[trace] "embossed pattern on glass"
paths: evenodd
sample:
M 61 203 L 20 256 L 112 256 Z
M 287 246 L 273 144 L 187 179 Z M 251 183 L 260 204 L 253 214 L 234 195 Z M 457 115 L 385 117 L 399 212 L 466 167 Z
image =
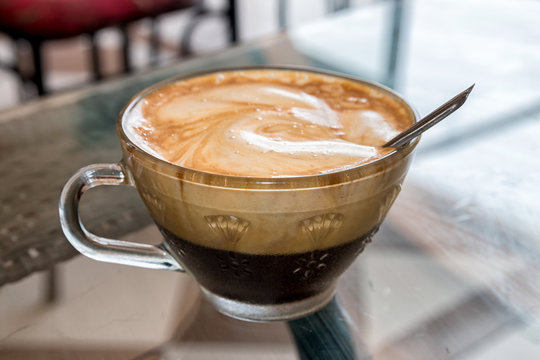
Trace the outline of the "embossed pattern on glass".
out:
M 230 215 L 213 215 L 204 217 L 208 225 L 222 242 L 226 243 L 226 248 L 233 251 L 237 243 L 242 237 L 244 233 L 248 230 L 249 222 L 243 219 Z
M 327 214 L 318 215 L 301 221 L 301 225 L 303 229 L 306 234 L 313 242 L 317 246 L 321 241 L 325 239 L 340 227 L 342 223 L 343 219 L 343 214 L 337 213 L 325 213 Z

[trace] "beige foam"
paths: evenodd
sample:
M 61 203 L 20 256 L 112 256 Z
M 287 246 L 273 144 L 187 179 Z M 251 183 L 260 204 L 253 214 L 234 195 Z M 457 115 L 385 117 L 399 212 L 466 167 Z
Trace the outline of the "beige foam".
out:
M 411 124 L 411 117 L 396 100 L 373 88 L 348 80 L 310 73 L 287 71 L 258 71 L 218 73 L 177 82 L 154 91 L 141 101 L 126 117 L 124 128 L 135 143 L 149 152 L 171 163 L 192 169 L 218 174 L 263 177 L 274 177 L 318 174 L 337 171 L 372 161 L 388 154 L 390 150 L 381 148 L 384 143 Z

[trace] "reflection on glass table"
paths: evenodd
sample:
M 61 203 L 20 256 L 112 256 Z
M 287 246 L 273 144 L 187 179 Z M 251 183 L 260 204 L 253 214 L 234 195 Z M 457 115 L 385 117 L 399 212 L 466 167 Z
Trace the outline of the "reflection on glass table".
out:
M 75 255 L 61 234 L 56 213 L 59 192 L 66 178 L 78 168 L 92 162 L 114 162 L 120 158 L 114 127 L 115 116 L 131 95 L 148 85 L 175 74 L 216 67 L 258 64 L 290 64 L 320 66 L 355 75 L 374 73 L 377 59 L 377 41 L 369 41 L 368 29 L 381 25 L 382 8 L 346 12 L 282 35 L 233 48 L 225 52 L 26 105 L 0 114 L 0 348 L 0 358 L 100 358 L 203 358 L 296 359 L 324 353 L 328 358 L 419 359 L 536 359 L 540 356 L 539 203 L 540 164 L 537 159 L 539 126 L 540 74 L 537 64 L 539 30 L 535 16 L 540 10 L 538 1 L 520 1 L 520 6 L 510 6 L 508 1 L 451 2 L 419 0 L 406 9 L 408 24 L 396 87 L 423 114 L 475 81 L 475 91 L 464 108 L 424 135 L 404 187 L 379 233 L 340 281 L 336 302 L 313 316 L 288 323 L 247 323 L 223 317 L 202 300 L 194 283 L 186 275 L 98 263 Z M 82 217 L 99 234 L 144 242 L 158 242 L 160 237 L 133 190 L 115 188 L 85 194 Z M 37 271 L 48 268 L 56 262 L 56 300 L 48 303 L 46 273 Z

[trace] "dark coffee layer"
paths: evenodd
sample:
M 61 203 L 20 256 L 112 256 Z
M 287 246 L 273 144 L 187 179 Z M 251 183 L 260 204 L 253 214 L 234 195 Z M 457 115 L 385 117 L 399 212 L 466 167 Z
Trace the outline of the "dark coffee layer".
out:
M 331 286 L 362 251 L 375 232 L 376 228 L 366 235 L 346 244 L 321 250 L 310 252 L 281 255 L 268 255 L 250 254 L 214 249 L 192 243 L 176 236 L 164 228 L 158 225 L 162 233 L 167 240 L 170 247 L 187 271 L 191 273 L 200 285 L 217 295 L 231 299 L 260 304 L 278 304 L 307 298 L 321 292 Z

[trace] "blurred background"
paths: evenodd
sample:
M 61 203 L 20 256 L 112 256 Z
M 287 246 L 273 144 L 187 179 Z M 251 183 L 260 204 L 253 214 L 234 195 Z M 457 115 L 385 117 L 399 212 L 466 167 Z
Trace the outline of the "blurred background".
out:
M 46 92 L 56 92 L 83 85 L 96 79 L 92 63 L 93 43 L 99 54 L 100 79 L 168 64 L 180 58 L 216 52 L 236 42 L 246 42 L 274 34 L 286 27 L 294 27 L 320 18 L 345 8 L 361 7 L 375 2 L 371 0 L 350 1 L 346 0 L 288 0 L 207 0 L 203 1 L 183 0 L 160 0 L 156 1 L 122 0 L 103 2 L 99 1 L 43 0 L 28 1 L 0 0 L 0 94 L 0 109 L 11 106 L 37 95 L 36 89 L 24 89 L 16 70 L 33 75 L 34 69 L 31 39 L 37 36 L 43 41 L 40 47 L 44 87 Z M 70 13 L 80 14 L 83 18 L 54 25 L 50 23 L 58 20 L 44 4 L 51 4 Z M 123 46 L 126 36 L 129 42 L 129 70 L 124 69 Z M 230 21 L 235 21 L 236 33 L 231 40 Z M 88 13 L 85 3 L 94 3 L 94 12 Z M 189 49 L 185 48 L 189 41 Z

